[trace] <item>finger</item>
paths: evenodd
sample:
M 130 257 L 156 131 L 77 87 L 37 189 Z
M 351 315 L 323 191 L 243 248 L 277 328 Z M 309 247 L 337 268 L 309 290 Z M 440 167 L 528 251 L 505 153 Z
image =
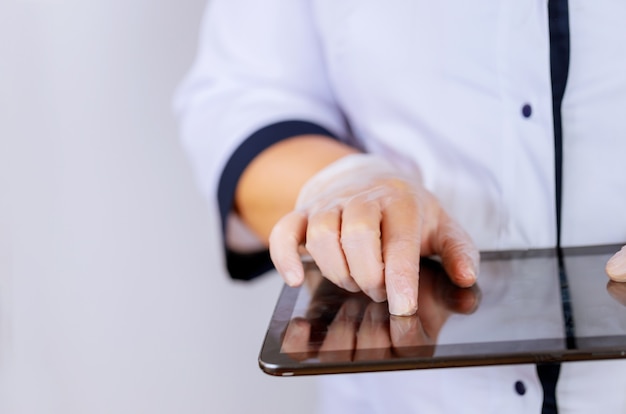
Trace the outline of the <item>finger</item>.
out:
M 435 343 L 425 332 L 420 320 L 421 316 L 415 315 L 407 317 L 390 316 L 390 335 L 393 347 L 394 354 L 400 357 L 433 357 L 436 345 Z
M 383 255 L 385 284 L 389 303 L 389 312 L 394 315 L 413 315 L 417 310 L 417 301 L 421 229 L 420 218 L 416 199 L 406 197 L 383 209 L 381 226 L 382 234 L 382 251 Z
M 322 362 L 351 361 L 354 353 L 356 332 L 358 321 L 361 311 L 361 306 L 358 300 L 352 299 L 348 299 L 343 305 L 328 328 L 326 336 L 322 345 L 319 349 L 320 352 L 319 357 Z
M 270 256 L 278 272 L 289 286 L 298 286 L 303 283 L 304 275 L 304 271 L 298 250 L 300 245 L 304 243 L 307 221 L 307 217 L 304 212 L 296 211 L 292 211 L 279 220 L 273 228 L 269 238 L 269 246 Z
M 606 265 L 606 272 L 611 279 L 618 282 L 622 282 L 626 281 L 626 245 L 622 249 L 613 256 L 611 258 Z
M 432 260 L 426 259 L 421 260 L 420 277 L 419 295 L 421 307 L 420 305 L 419 317 L 423 333 L 422 338 L 425 344 L 429 343 L 433 344 L 441 328 L 454 311 L 450 308 L 459 306 L 455 298 L 451 298 L 452 292 L 469 290 L 454 285 L 443 269 L 442 265 Z
M 464 287 L 472 286 L 476 282 L 479 263 L 479 253 L 468 233 L 463 230 L 461 226 L 452 219 L 442 210 L 439 217 L 439 224 L 432 236 L 432 246 L 434 253 L 440 256 L 444 267 L 451 280 L 459 286 Z
M 308 226 L 306 233 L 306 249 L 316 263 L 323 275 L 338 286 L 352 292 L 356 292 L 360 291 L 359 287 L 351 277 L 348 268 L 340 243 L 341 211 L 338 207 L 309 215 Z
M 380 205 L 376 202 L 366 202 L 358 198 L 347 203 L 344 207 L 341 225 L 341 246 L 348 264 L 350 273 L 360 288 L 376 302 L 386 301 L 386 293 L 384 284 L 383 267 L 381 248 L 381 233 L 380 228 L 381 216 Z
M 310 323 L 306 320 L 302 318 L 295 318 L 290 321 L 285 332 L 282 345 L 281 352 L 285 353 L 297 360 L 306 360 L 310 355 L 309 341 L 311 329 Z
M 389 326 L 391 342 L 394 348 L 404 348 L 414 346 L 420 346 L 426 343 L 425 335 L 421 324 L 419 316 L 417 314 L 406 317 L 390 316 Z
M 390 334 L 388 326 L 388 314 L 387 307 L 383 304 L 370 302 L 365 311 L 357 334 L 356 343 L 356 350 L 354 360 L 376 360 L 385 359 L 389 357 L 391 353 L 391 343 Z

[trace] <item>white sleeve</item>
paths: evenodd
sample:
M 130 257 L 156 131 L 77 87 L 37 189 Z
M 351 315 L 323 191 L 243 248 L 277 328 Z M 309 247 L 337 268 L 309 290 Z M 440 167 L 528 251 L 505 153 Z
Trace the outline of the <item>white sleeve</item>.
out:
M 329 84 L 309 0 L 211 0 L 206 10 L 200 35 L 198 54 L 194 65 L 177 92 L 175 100 L 175 109 L 179 118 L 182 143 L 192 163 L 198 184 L 203 194 L 211 201 L 218 200 L 224 230 L 238 178 L 248 162 L 264 149 L 276 142 L 294 135 L 310 133 L 322 133 L 339 138 L 347 136 L 347 129 L 343 115 L 336 104 Z

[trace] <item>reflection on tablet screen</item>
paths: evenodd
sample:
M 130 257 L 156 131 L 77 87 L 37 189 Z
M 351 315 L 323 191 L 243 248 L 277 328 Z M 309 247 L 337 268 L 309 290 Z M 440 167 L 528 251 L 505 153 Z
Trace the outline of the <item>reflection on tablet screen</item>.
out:
M 605 264 L 616 246 L 581 249 L 565 249 L 560 257 L 552 250 L 488 253 L 482 254 L 479 281 L 473 288 L 460 288 L 452 284 L 438 262 L 424 258 L 420 267 L 419 309 L 416 315 L 409 317 L 389 316 L 387 303 L 375 303 L 363 294 L 349 293 L 335 286 L 322 276 L 313 264 L 307 264 L 307 282 L 299 289 L 286 288 L 279 302 L 260 358 L 261 366 L 271 374 L 343 372 L 459 366 L 622 357 L 626 347 L 626 291 L 621 284 L 611 287 L 604 272 Z

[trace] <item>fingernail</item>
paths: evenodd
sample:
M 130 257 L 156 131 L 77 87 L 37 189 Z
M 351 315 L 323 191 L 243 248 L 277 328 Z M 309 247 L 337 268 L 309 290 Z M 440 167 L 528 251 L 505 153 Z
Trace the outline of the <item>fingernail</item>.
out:
M 399 295 L 395 295 L 393 298 L 389 298 L 389 313 L 393 315 L 400 316 L 409 316 L 415 314 L 417 310 L 417 301 L 409 295 L 403 294 Z
M 390 302 L 390 307 L 389 312 L 391 315 L 400 316 L 409 316 L 414 315 L 417 311 L 417 307 L 411 305 L 407 302 L 408 303 L 397 303 L 393 305 Z
M 343 279 L 343 282 L 341 286 L 344 289 L 352 293 L 356 293 L 361 291 L 360 287 L 353 280 L 349 279 Z M 337 278 L 340 279 L 341 281 L 341 278 Z
M 466 270 L 463 275 L 463 279 L 468 282 L 475 282 L 476 280 L 477 279 L 475 270 L 472 268 L 470 268 Z
M 459 276 L 458 283 L 463 287 L 468 287 L 472 285 L 476 282 L 477 278 L 476 273 L 477 275 L 474 265 L 468 265 L 461 271 Z
M 397 279 L 387 284 L 387 295 L 389 303 L 389 311 L 391 315 L 404 316 L 413 315 L 417 310 L 417 287 L 411 283 L 406 279 Z
M 388 299 L 387 298 L 386 290 L 382 289 L 371 289 L 366 292 L 366 293 L 373 301 L 379 303 L 383 302 Z
M 607 262 L 606 269 L 607 274 L 614 280 L 619 281 L 626 281 L 626 245 L 618 252 Z
M 300 282 L 300 279 L 297 273 L 293 271 L 288 271 L 284 272 L 283 277 L 285 281 L 289 286 L 294 287 L 298 286 Z

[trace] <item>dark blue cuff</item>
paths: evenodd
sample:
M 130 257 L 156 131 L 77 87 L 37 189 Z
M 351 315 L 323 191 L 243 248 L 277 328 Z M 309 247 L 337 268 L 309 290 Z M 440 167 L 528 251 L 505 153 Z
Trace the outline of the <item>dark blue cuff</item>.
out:
M 270 146 L 285 139 L 299 135 L 312 134 L 325 135 L 336 139 L 336 136 L 322 126 L 306 121 L 293 120 L 276 123 L 265 127 L 255 132 L 242 143 L 231 156 L 224 169 L 220 178 L 218 188 L 218 199 L 222 230 L 224 251 L 228 271 L 232 278 L 242 280 L 250 280 L 272 269 L 271 259 L 267 250 L 249 254 L 237 253 L 228 249 L 225 242 L 227 218 L 233 207 L 236 187 L 244 170 L 257 155 Z

